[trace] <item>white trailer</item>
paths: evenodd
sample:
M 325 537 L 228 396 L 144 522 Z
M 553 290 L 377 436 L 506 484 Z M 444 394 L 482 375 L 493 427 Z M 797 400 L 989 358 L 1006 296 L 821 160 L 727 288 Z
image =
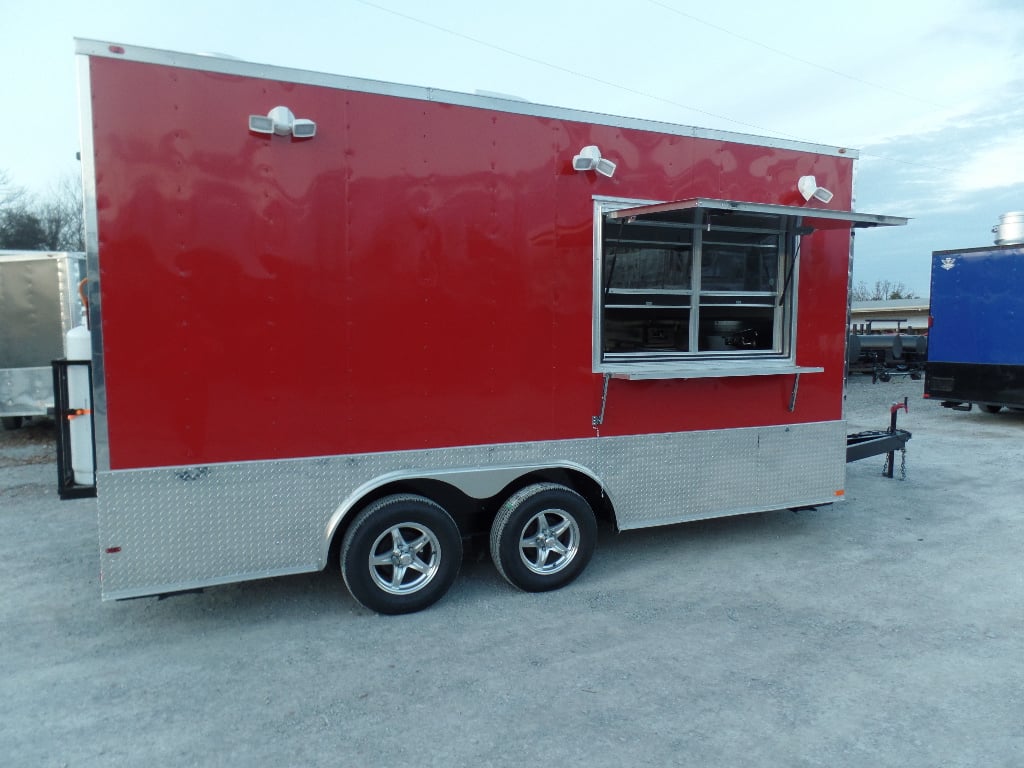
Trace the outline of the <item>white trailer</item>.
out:
M 84 254 L 71 252 L 37 251 L 0 251 L 0 418 L 5 429 L 19 428 L 26 417 L 45 415 L 54 407 L 52 361 L 66 356 L 65 341 L 66 333 L 84 317 L 77 286 L 85 271 Z

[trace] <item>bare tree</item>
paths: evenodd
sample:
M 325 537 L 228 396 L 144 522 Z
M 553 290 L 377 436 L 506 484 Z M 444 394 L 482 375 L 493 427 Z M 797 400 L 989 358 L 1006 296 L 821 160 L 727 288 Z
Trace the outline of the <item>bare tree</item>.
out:
M 877 280 L 871 289 L 863 280 L 853 286 L 851 293 L 852 300 L 859 301 L 874 301 L 908 299 L 920 298 L 902 282 L 894 282 L 887 280 Z
M 33 250 L 46 247 L 45 236 L 40 220 L 31 210 L 31 196 L 22 188 L 11 183 L 9 175 L 6 171 L 0 171 L 0 249 Z
M 14 185 L 5 171 L 0 171 L 0 249 L 82 251 L 85 243 L 84 216 L 81 187 L 70 174 L 58 180 L 44 197 L 38 198 L 28 193 L 24 188 Z
M 5 169 L 0 169 L 0 212 L 2 212 L 18 206 L 23 202 L 26 195 L 24 188 L 16 186 L 11 182 L 9 173 Z
M 76 177 L 69 175 L 64 175 L 56 182 L 39 206 L 39 216 L 46 235 L 46 239 L 51 249 L 63 251 L 84 251 L 85 245 L 84 216 L 83 201 L 81 185 Z

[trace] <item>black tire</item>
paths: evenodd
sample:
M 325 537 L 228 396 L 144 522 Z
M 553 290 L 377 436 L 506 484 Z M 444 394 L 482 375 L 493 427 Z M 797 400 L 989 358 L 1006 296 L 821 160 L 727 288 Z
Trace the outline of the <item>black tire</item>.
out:
M 4 430 L 18 430 L 23 424 L 24 420 L 22 416 L 10 416 L 6 417 L 0 417 L 0 422 Z
M 983 410 L 990 414 L 997 414 L 1002 410 L 1002 406 L 996 405 L 982 405 Z
M 597 537 L 597 525 L 594 513 L 586 500 L 573 490 L 555 483 L 539 483 L 526 487 L 509 497 L 499 510 L 491 527 L 490 548 L 493 562 L 501 575 L 512 585 L 529 592 L 549 591 L 564 586 L 579 576 L 593 555 Z
M 371 610 L 390 615 L 415 612 L 430 606 L 444 596 L 456 578 L 462 559 L 462 539 L 456 523 L 444 509 L 429 499 L 413 495 L 392 495 L 374 502 L 358 514 L 347 531 L 341 547 L 340 566 L 346 586 L 357 601 Z

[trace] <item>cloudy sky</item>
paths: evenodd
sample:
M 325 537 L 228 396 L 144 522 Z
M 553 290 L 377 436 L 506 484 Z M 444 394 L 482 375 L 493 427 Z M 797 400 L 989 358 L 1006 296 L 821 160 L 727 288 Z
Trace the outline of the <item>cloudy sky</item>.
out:
M 527 0 L 493 5 L 479 0 L 251 0 L 227 3 L 216 0 L 48 1 L 0 0 L 7 66 L 0 82 L 6 137 L 0 146 L 0 165 L 12 184 L 43 192 L 63 174 L 77 174 L 78 124 L 73 37 L 192 52 L 220 53 L 255 62 L 469 92 L 479 89 L 516 95 L 532 102 L 860 149 L 855 206 L 860 211 L 913 217 L 909 227 L 858 233 L 854 280 L 900 282 L 920 295 L 928 294 L 930 253 L 935 250 L 989 245 L 1000 214 L 1024 209 L 1024 4 L 1017 0 L 715 0 Z

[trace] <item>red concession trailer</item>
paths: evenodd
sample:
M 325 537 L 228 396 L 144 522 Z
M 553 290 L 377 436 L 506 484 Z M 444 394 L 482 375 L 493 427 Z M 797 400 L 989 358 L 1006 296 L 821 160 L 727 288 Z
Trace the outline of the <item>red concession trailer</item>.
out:
M 618 530 L 835 502 L 843 496 L 846 453 L 843 393 L 852 227 L 905 224 L 906 219 L 852 212 L 855 151 L 577 111 L 521 102 L 90 41 L 77 41 L 82 99 L 96 468 L 103 598 L 113 600 L 337 567 L 354 597 L 370 609 L 395 614 L 425 608 L 445 594 L 457 574 L 466 538 L 482 533 L 499 572 L 516 587 L 536 591 L 561 587 L 582 572 L 594 549 L 597 518 L 608 518 Z

